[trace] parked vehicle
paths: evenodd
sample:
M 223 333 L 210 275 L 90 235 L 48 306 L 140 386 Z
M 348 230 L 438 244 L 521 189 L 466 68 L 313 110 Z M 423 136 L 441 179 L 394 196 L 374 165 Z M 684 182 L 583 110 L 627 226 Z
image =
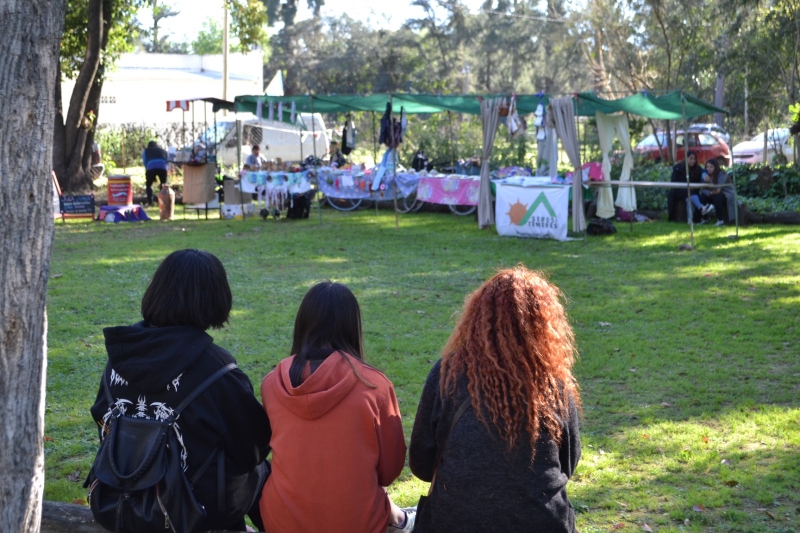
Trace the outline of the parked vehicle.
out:
M 768 143 L 768 163 L 794 161 L 794 153 L 792 144 L 790 143 L 791 137 L 788 129 L 784 128 L 768 130 L 767 145 Z M 754 164 L 764 162 L 763 152 L 764 150 L 764 133 L 761 133 L 750 140 L 736 145 L 733 149 L 733 159 L 734 163 Z
M 731 152 L 727 143 L 722 139 L 714 134 L 689 131 L 686 136 L 682 130 L 675 133 L 676 161 L 684 160 L 684 138 L 688 137 L 688 149 L 697 154 L 698 162 L 703 165 L 709 160 L 716 159 L 724 166 L 728 166 L 732 163 Z M 667 138 L 666 133 L 659 132 L 647 136 L 633 149 L 635 153 L 646 159 L 659 162 L 665 159 L 668 153 Z M 659 142 L 662 148 L 659 149 Z
M 707 133 L 710 134 L 715 135 L 724 141 L 730 146 L 731 137 L 727 130 L 715 123 L 699 123 L 690 125 L 688 129 L 689 132 Z
M 242 125 L 241 141 L 237 143 L 236 121 L 217 122 L 215 130 L 214 124 L 204 132 L 198 140 L 205 144 L 209 153 L 216 153 L 217 163 L 223 166 L 238 166 L 238 150 L 237 145 L 241 146 L 242 162 L 251 153 L 253 145 L 258 144 L 261 148 L 261 156 L 268 160 L 281 160 L 285 162 L 299 162 L 309 156 L 323 157 L 327 152 L 331 131 L 325 129 L 325 125 L 321 114 L 317 113 L 313 115 L 304 113 L 299 115 L 305 127 L 302 131 L 296 126 L 275 121 L 263 120 L 260 124 L 257 119 L 245 120 Z

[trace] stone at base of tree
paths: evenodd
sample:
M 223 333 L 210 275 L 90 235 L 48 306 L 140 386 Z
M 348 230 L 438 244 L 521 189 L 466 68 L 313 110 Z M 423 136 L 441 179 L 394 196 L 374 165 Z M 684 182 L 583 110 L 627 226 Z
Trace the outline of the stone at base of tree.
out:
M 102 533 L 107 531 L 96 523 L 88 506 L 60 502 L 44 501 L 42 511 L 41 533 Z M 230 533 L 223 531 L 209 531 L 205 533 Z

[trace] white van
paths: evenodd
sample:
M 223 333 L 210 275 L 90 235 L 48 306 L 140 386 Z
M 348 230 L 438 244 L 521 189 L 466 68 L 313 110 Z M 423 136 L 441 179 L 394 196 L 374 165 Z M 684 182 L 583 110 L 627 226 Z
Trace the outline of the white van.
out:
M 305 130 L 290 124 L 275 121 L 251 119 L 243 121 L 235 121 L 217 122 L 216 127 L 216 135 L 213 125 L 198 139 L 208 147 L 208 153 L 213 154 L 215 145 L 217 162 L 220 166 L 239 167 L 252 151 L 252 146 L 258 144 L 261 149 L 261 156 L 268 160 L 280 160 L 284 162 L 297 162 L 314 155 L 320 159 L 326 154 L 331 134 L 331 130 L 326 130 L 322 115 L 316 112 L 313 116 L 309 113 L 299 115 Z M 241 125 L 240 142 L 237 142 L 236 123 Z

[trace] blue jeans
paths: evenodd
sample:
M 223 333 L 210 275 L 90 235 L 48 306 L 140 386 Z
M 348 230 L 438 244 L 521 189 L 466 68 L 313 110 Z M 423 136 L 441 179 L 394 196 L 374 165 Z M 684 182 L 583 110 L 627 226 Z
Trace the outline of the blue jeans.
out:
M 692 220 L 693 214 L 693 209 L 701 210 L 703 206 L 698 195 L 696 194 L 692 194 L 687 201 L 687 222 Z

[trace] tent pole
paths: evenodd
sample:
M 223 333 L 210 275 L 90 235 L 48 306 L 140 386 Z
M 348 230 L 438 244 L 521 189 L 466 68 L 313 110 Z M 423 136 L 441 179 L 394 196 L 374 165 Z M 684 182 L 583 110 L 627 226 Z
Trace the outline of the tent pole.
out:
M 317 180 L 317 194 L 319 195 L 320 191 L 319 182 L 320 184 L 320 178 L 318 174 L 316 142 L 315 118 L 314 113 L 313 94 L 309 93 L 312 128 L 312 141 L 314 161 L 313 162 L 314 173 Z M 318 211 L 319 225 L 322 226 L 322 214 L 321 209 L 322 199 L 318 195 Z
M 371 111 L 372 119 L 373 141 L 373 165 L 376 166 L 377 164 L 377 135 L 376 130 L 375 111 Z
M 395 131 L 393 125 L 393 120 L 390 120 L 390 136 L 392 141 L 392 145 L 396 145 L 391 149 L 393 152 L 393 166 L 392 164 L 394 183 L 394 205 L 395 223 L 396 229 L 399 229 L 399 220 L 397 200 L 397 176 L 398 154 L 397 146 L 398 142 L 394 137 Z M 390 95 L 390 104 L 392 104 L 392 95 Z
M 690 180 L 688 160 L 688 126 L 685 107 L 685 97 L 682 91 L 681 93 L 682 111 L 684 130 L 684 162 L 687 187 L 687 216 L 689 219 L 691 243 L 691 249 L 693 250 L 695 245 L 694 238 L 693 216 L 692 209 Z
M 453 138 L 453 132 L 452 115 L 450 110 L 448 110 L 449 130 L 450 149 L 451 155 L 451 166 L 455 171 L 455 158 Z

